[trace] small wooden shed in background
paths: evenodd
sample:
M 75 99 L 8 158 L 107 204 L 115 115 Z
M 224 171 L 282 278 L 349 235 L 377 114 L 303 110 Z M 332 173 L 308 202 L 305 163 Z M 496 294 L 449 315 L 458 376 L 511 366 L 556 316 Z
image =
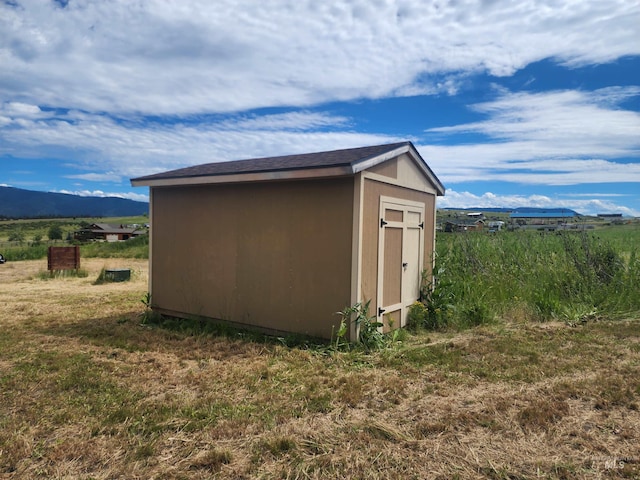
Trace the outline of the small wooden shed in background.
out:
M 205 164 L 132 179 L 132 186 L 150 186 L 150 271 L 149 285 L 152 307 L 160 313 L 181 317 L 206 317 L 275 333 L 286 332 L 329 338 L 341 319 L 334 313 L 361 301 L 370 301 L 370 312 L 384 322 L 385 328 L 405 326 L 408 306 L 418 299 L 422 270 L 431 272 L 435 238 L 436 196 L 444 195 L 444 188 L 410 141 L 392 144 L 305 154 Z M 350 335 L 353 340 L 357 332 L 352 328 Z

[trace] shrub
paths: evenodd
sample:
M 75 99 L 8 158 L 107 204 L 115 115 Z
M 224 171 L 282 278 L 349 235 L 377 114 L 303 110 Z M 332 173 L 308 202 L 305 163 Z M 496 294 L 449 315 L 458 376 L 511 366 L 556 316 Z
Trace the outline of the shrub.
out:
M 48 238 L 51 240 L 62 240 L 63 236 L 63 232 L 61 227 L 57 224 L 55 224 L 50 227 L 48 231 Z

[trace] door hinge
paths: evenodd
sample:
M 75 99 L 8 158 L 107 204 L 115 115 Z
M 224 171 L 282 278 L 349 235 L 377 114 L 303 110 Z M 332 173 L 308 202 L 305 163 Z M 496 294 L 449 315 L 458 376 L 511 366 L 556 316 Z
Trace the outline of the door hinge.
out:
M 380 220 L 380 225 L 381 229 L 385 224 L 386 226 L 388 222 L 386 222 L 382 217 Z
M 385 311 L 386 310 L 380 307 L 378 309 L 378 316 L 380 316 L 384 314 Z
M 423 222 L 418 225 L 421 229 L 424 229 L 424 222 Z

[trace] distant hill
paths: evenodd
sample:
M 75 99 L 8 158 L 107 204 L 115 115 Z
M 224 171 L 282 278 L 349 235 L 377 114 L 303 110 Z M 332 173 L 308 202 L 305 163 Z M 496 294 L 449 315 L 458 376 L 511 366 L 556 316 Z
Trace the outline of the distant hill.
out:
M 519 207 L 515 208 L 497 207 L 481 208 L 483 207 L 463 208 L 446 207 L 442 210 L 465 211 L 484 212 L 507 213 L 512 213 L 516 212 L 521 213 L 572 213 L 576 216 L 580 216 L 580 214 L 571 209 L 563 208 L 552 208 L 530 207 Z
M 0 218 L 8 218 L 12 219 L 29 218 L 78 217 L 110 217 L 135 216 L 147 214 L 149 210 L 149 203 L 113 197 L 85 197 L 76 195 L 26 190 L 12 187 L 0 187 Z

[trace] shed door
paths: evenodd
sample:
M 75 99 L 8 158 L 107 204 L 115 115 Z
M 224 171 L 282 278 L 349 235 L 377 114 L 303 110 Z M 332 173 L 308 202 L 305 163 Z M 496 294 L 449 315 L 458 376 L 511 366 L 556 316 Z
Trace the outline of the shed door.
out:
M 378 310 L 378 320 L 384 324 L 384 330 L 405 326 L 409 306 L 419 298 L 421 275 L 423 267 L 424 225 L 424 204 L 417 203 L 405 200 L 382 197 L 380 203 L 380 217 L 378 267 L 378 296 L 377 300 Z

